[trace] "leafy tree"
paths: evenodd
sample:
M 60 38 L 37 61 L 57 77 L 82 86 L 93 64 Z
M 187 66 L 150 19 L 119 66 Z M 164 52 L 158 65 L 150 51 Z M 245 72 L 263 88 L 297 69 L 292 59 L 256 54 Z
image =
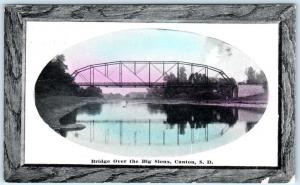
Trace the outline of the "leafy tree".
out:
M 261 73 L 256 74 L 256 79 L 258 83 L 265 83 L 263 82 L 267 81 L 265 74 L 261 71 L 259 72 Z
M 189 76 L 189 80 L 188 81 L 193 84 L 196 84 L 207 83 L 207 79 L 208 80 L 206 76 L 204 75 L 206 74 L 197 73 L 193 73 Z
M 265 75 L 261 69 L 259 73 L 257 73 L 252 67 L 248 67 L 247 69 L 246 67 L 245 75 L 246 73 L 247 77 L 246 83 L 249 84 L 262 84 L 264 89 L 267 90 L 268 86 L 267 80 Z
M 183 67 L 180 67 L 179 72 L 179 82 L 187 82 L 187 75 L 185 71 L 186 71 L 185 67 L 181 66 Z
M 100 88 L 93 87 L 89 87 L 85 89 L 80 88 L 74 81 L 74 78 L 68 73 L 65 71 L 69 68 L 65 64 L 65 59 L 64 55 L 58 55 L 52 59 L 45 67 L 39 76 L 36 83 L 35 88 L 35 94 L 36 98 L 39 98 L 49 96 L 60 96 L 58 95 L 67 96 L 93 96 L 102 97 L 102 92 Z
M 256 75 L 256 76 L 258 83 L 263 84 L 263 87 L 266 91 L 268 87 L 268 85 L 267 80 L 265 74 L 264 75 L 263 71 L 259 71 L 261 72 Z
M 90 86 L 85 89 L 80 89 L 79 94 L 79 96 L 88 97 L 101 97 L 101 98 L 103 97 L 102 90 L 99 88 L 94 86 Z
M 237 84 L 236 80 L 235 79 L 231 77 L 230 80 L 233 84 Z
M 177 81 L 177 79 L 175 75 L 171 72 L 169 75 L 165 75 L 163 79 L 165 81 L 168 83 L 173 83 Z
M 147 97 L 151 98 L 155 97 L 153 98 L 157 97 L 162 98 L 164 94 L 164 91 L 165 89 L 161 87 L 156 87 L 154 88 L 148 88 L 147 91 Z
M 248 67 L 247 69 L 246 67 L 245 73 L 247 77 L 247 81 L 246 82 L 250 84 L 253 83 L 257 82 L 256 81 L 256 72 L 252 67 Z
M 69 74 L 64 71 L 68 68 L 67 67 L 64 63 L 65 59 L 64 55 L 58 55 L 52 59 L 45 67 L 39 76 L 35 86 L 35 90 L 36 96 L 53 95 L 76 95 L 77 92 L 79 88 L 73 81 L 74 81 L 70 74 Z
M 195 82 L 195 74 L 193 72 L 189 77 L 188 82 L 192 84 L 196 83 Z
M 231 78 L 229 83 L 229 81 L 228 80 L 221 78 L 212 77 L 208 78 L 205 74 L 197 73 L 193 73 L 188 76 L 184 67 L 179 68 L 179 72 L 178 79 L 172 72 L 169 74 L 165 75 L 164 80 L 166 83 L 166 87 L 161 88 L 155 90 L 152 88 L 148 89 L 148 96 L 151 97 L 175 98 L 208 99 L 213 99 L 220 98 L 220 94 L 214 94 L 214 92 L 211 92 L 211 93 L 203 91 L 203 88 L 200 88 L 196 86 L 192 87 L 177 87 L 172 84 L 181 83 L 183 83 L 187 85 L 192 84 L 206 84 L 210 85 L 211 83 L 215 83 L 222 84 L 231 83 L 236 84 L 235 79 Z

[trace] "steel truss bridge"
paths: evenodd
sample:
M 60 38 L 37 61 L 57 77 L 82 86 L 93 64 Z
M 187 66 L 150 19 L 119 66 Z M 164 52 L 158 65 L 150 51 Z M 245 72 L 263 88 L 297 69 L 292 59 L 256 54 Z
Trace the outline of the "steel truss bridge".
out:
M 207 65 L 202 64 L 178 61 L 117 61 L 113 62 L 101 63 L 86 66 L 78 69 L 73 72 L 72 75 L 77 85 L 82 86 L 122 87 L 164 87 L 168 86 L 179 87 L 196 87 L 209 90 L 208 91 L 216 90 L 223 91 L 223 94 L 229 94 L 230 97 L 234 96 L 234 90 L 237 86 L 225 73 L 225 72 L 217 68 Z M 189 81 L 180 81 L 181 69 L 183 66 L 188 79 L 191 74 L 201 74 L 205 80 L 200 83 L 196 83 Z M 171 83 L 164 80 L 164 77 L 171 74 L 172 72 L 177 79 Z M 208 79 L 213 77 L 214 78 L 222 79 L 223 83 L 212 82 Z

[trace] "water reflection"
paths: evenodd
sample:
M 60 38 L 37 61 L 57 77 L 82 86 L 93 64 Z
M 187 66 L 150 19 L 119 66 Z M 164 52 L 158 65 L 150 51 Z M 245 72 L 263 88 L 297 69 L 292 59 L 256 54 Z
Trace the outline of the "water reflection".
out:
M 254 121 L 250 122 L 252 121 L 248 122 L 247 121 L 246 132 L 247 132 L 251 130 L 255 125 L 257 122 L 252 122 Z
M 89 103 L 79 108 L 74 110 L 63 117 L 59 120 L 62 125 L 71 124 L 77 123 L 76 122 L 76 116 L 79 114 L 83 114 L 96 115 L 101 113 L 102 105 L 103 104 L 97 103 Z
M 78 114 L 98 115 L 101 113 L 102 108 L 102 104 L 98 103 L 90 103 L 88 104 L 81 106 L 83 107 L 78 108 L 67 114 L 59 120 L 60 124 L 65 125 L 71 124 L 75 124 L 77 123 L 77 119 L 76 118 Z M 60 130 L 59 133 L 61 135 L 64 137 L 66 137 L 68 131 L 66 130 Z M 75 137 L 78 137 L 78 132 L 76 132 L 75 131 L 76 135 Z
M 248 110 L 235 108 L 177 104 L 173 105 L 161 104 L 136 103 L 132 102 L 124 106 L 122 102 L 117 103 L 109 103 L 103 104 L 95 103 L 86 105 L 79 108 L 68 114 L 60 120 L 61 124 L 84 124 L 86 128 L 79 131 L 61 131 L 61 135 L 73 141 L 98 148 L 103 145 L 114 146 L 176 146 L 194 144 L 200 144 L 202 151 L 206 148 L 210 148 L 215 145 L 221 145 L 235 139 L 249 131 L 257 122 L 260 118 L 264 110 Z M 204 142 L 207 146 L 203 146 Z
M 88 104 L 87 104 L 83 106 L 78 109 L 77 108 L 78 114 L 85 114 L 96 115 L 101 113 L 102 109 L 102 104 L 98 103 L 90 103 Z
M 186 105 L 178 104 L 170 105 L 147 104 L 148 109 L 150 113 L 164 112 L 167 116 L 166 122 L 163 123 L 169 124 L 171 128 L 177 125 L 179 126 L 179 130 L 180 134 L 185 134 L 185 130 L 188 123 L 191 128 L 205 128 L 207 124 L 214 123 L 214 124 L 219 123 L 225 123 L 231 126 L 237 122 L 238 116 L 237 109 L 235 108 L 214 107 L 208 106 Z

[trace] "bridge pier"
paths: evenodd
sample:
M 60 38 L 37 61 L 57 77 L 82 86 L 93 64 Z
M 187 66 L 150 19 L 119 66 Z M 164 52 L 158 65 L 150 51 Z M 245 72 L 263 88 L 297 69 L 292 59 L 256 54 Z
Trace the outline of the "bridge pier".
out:
M 232 97 L 233 98 L 238 98 L 238 86 L 236 86 L 233 88 Z
M 224 86 L 218 87 L 218 90 L 217 91 L 219 92 L 227 98 L 237 98 L 238 96 L 238 87 L 235 85 L 231 86 Z

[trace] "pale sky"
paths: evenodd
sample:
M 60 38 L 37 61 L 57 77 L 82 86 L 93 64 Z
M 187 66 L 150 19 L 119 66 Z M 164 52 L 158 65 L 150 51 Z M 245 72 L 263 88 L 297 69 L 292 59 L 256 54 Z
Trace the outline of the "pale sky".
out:
M 258 71 L 260 70 L 253 61 L 238 50 L 238 48 L 234 48 L 228 44 L 216 39 L 203 36 L 189 32 L 161 29 L 132 29 L 134 30 L 129 30 L 114 32 L 85 41 L 72 47 L 64 52 L 65 57 L 70 73 L 79 68 L 92 64 L 124 60 L 123 61 L 133 60 L 138 61 L 180 61 L 198 63 L 212 66 L 221 69 L 230 77 L 235 78 L 238 82 L 246 79 L 244 72 L 247 66 L 251 66 Z M 105 93 L 112 92 L 126 94 L 129 90 L 118 88 L 102 88 Z M 145 91 L 145 89 L 129 89 L 135 91 Z

